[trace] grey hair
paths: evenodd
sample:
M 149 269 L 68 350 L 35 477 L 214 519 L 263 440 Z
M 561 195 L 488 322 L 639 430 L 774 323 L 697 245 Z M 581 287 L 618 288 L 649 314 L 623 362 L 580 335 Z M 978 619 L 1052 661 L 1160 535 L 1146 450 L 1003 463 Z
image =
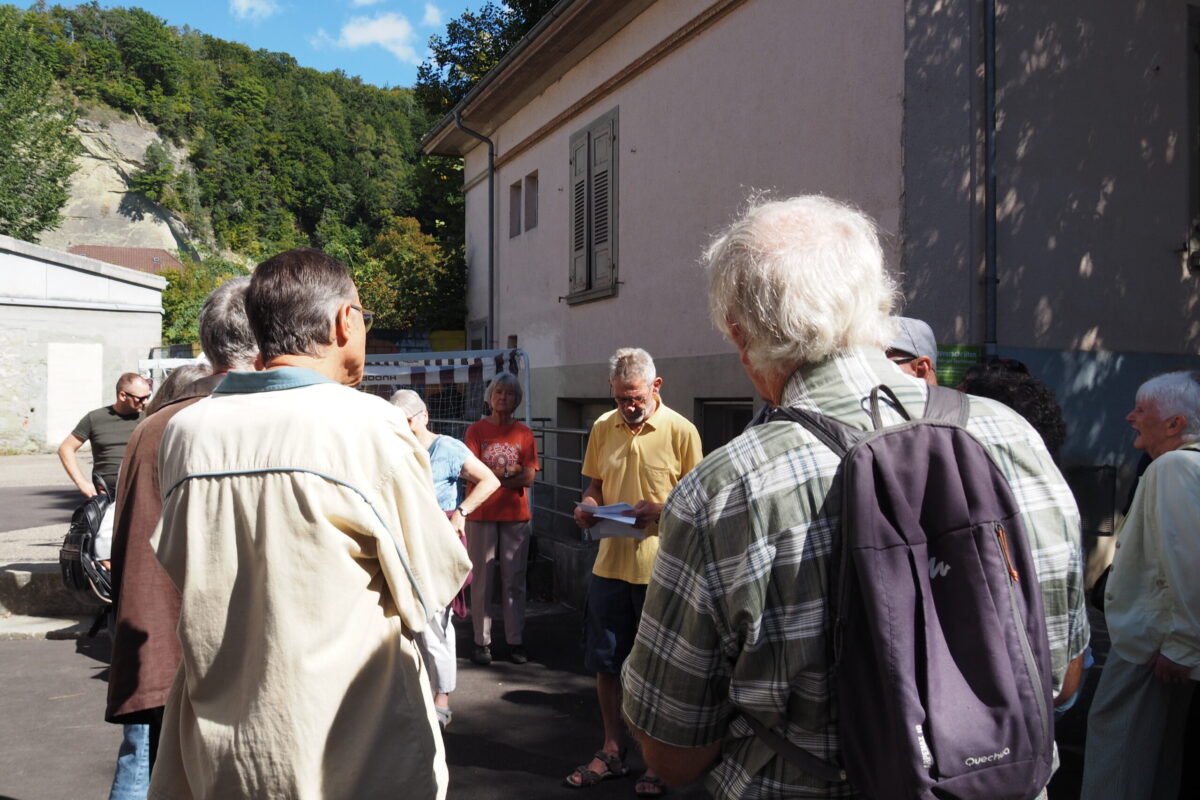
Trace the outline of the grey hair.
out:
M 190 364 L 178 367 L 172 370 L 158 389 L 154 393 L 145 410 L 144 415 L 148 417 L 167 404 L 182 395 L 185 389 L 193 383 L 212 374 L 212 370 L 208 365 L 200 364 Z
M 249 277 L 239 276 L 230 279 L 212 291 L 204 303 L 199 315 L 199 333 L 201 345 L 205 355 L 216 371 L 250 368 L 259 352 L 259 348 L 247 317 L 245 300 L 250 281 Z
M 656 369 L 652 358 L 648 352 L 640 348 L 621 348 L 614 352 L 609 361 L 609 382 L 618 381 L 629 382 L 640 379 L 648 385 L 652 384 L 656 377 Z
M 1136 397 L 1138 402 L 1150 402 L 1161 417 L 1168 418 L 1180 415 L 1186 419 L 1181 439 L 1186 442 L 1200 441 L 1200 372 L 1190 371 L 1178 371 L 1160 375 L 1145 382 L 1139 387 Z
M 895 324 L 888 318 L 897 299 L 897 284 L 886 268 L 876 226 L 868 216 L 851 206 L 816 194 L 777 201 L 754 201 L 746 213 L 715 238 L 702 259 L 709 278 L 710 311 L 715 325 L 729 338 L 735 325 L 744 337 L 749 365 L 765 374 L 790 373 L 798 364 L 818 362 L 856 346 L 883 347 L 893 334 Z
M 341 305 L 354 298 L 354 284 L 345 266 L 335 259 L 316 249 L 304 247 L 283 252 L 263 262 L 254 270 L 246 297 L 246 309 L 264 364 L 282 355 L 298 355 L 319 356 L 322 347 L 330 344 L 333 320 Z
M 505 386 L 514 392 L 515 397 L 514 410 L 520 405 L 523 399 L 523 389 L 519 380 L 515 374 L 505 371 L 497 374 L 488 385 L 485 392 L 484 397 L 489 404 L 494 390 L 500 386 Z
M 416 391 L 409 389 L 400 389 L 390 396 L 389 402 L 401 409 L 405 414 L 407 418 L 411 419 L 427 409 L 426 405 L 420 396 Z

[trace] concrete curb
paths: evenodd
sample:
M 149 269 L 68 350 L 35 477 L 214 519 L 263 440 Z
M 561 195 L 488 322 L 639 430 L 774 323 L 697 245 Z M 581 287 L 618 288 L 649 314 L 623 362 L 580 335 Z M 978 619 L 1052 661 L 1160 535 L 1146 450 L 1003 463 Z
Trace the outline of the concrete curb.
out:
M 62 582 L 60 569 L 57 563 L 23 564 L 0 568 L 0 614 L 24 615 L 38 617 L 80 617 L 95 614 L 101 607 L 99 602 L 89 603 L 66 589 Z
M 42 617 L 18 615 L 0 616 L 0 641 L 31 640 L 47 639 L 52 640 L 77 639 L 85 637 L 93 622 L 95 616 L 83 617 Z

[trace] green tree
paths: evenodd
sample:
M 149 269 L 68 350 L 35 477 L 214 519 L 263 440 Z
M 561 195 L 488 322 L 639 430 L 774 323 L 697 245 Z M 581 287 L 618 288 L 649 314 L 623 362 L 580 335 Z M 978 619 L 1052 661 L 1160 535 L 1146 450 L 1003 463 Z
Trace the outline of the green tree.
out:
M 162 20 L 139 8 L 134 8 L 122 11 L 126 16 L 126 27 L 119 41 L 126 64 L 147 89 L 157 88 L 164 96 L 176 93 L 183 71 L 183 65 L 177 44 L 178 34 Z
M 175 208 L 177 204 L 173 185 L 175 178 L 174 163 L 165 146 L 157 138 L 147 146 L 143 158 L 143 167 L 131 176 L 129 182 L 130 188 L 143 194 L 148 198 L 169 208 Z
M 211 254 L 205 254 L 197 260 L 181 253 L 182 268 L 175 270 L 163 270 L 161 274 L 169 281 L 162 295 L 163 316 L 162 323 L 162 340 L 164 344 L 191 344 L 199 341 L 198 326 L 198 315 L 205 300 L 212 291 L 230 278 L 248 274 L 247 270 L 241 266 Z
M 415 89 L 418 100 L 428 113 L 437 118 L 448 112 L 555 4 L 556 0 L 506 0 L 500 3 L 489 0 L 478 12 L 467 11 L 447 24 L 445 36 L 432 36 L 429 41 L 430 57 L 420 65 Z
M 393 217 L 384 227 L 367 251 L 367 255 L 381 266 L 391 277 L 397 291 L 395 328 L 461 328 L 465 315 L 465 273 L 453 268 L 454 262 L 447 257 L 432 235 L 422 232 L 416 219 L 409 217 Z
M 29 241 L 39 233 L 58 224 L 61 219 L 60 212 L 69 197 L 68 182 L 76 167 L 74 159 L 80 145 L 72 132 L 75 114 L 71 106 L 53 97 L 51 73 L 36 54 L 35 39 L 22 25 L 16 9 L 0 6 L 0 233 Z

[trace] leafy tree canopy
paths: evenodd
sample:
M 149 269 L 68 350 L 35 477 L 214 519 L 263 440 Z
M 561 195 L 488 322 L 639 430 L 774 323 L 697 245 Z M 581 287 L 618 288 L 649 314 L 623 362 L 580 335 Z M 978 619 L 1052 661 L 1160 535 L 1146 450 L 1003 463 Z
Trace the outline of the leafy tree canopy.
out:
M 211 292 L 230 278 L 248 274 L 244 267 L 211 254 L 195 259 L 181 253 L 182 268 L 178 270 L 165 270 L 161 273 L 169 281 L 162 295 L 163 317 L 163 344 L 186 344 L 199 342 L 198 315 L 205 300 Z
M 31 106 L 43 108 L 39 120 L 57 120 L 60 126 L 29 140 L 41 149 L 36 162 L 49 170 L 51 145 L 70 153 L 70 114 L 46 100 L 53 82 L 78 101 L 109 106 L 153 122 L 163 137 L 187 153 L 185 163 L 175 162 L 162 142 L 149 146 L 131 188 L 180 215 L 212 252 L 228 250 L 256 261 L 300 244 L 323 247 L 350 266 L 384 327 L 437 324 L 457 328 L 463 324 L 465 275 L 460 164 L 448 159 L 423 160 L 417 145 L 430 120 L 409 89 L 379 89 L 339 72 L 323 73 L 300 67 L 290 55 L 252 49 L 187 28 L 179 29 L 140 9 L 104 8 L 93 1 L 71 7 L 39 3 L 26 11 L 0 5 L 4 37 L 18 37 L 4 48 L 3 73 L 17 75 Z M 200 300 L 234 264 L 188 263 L 165 295 L 164 342 L 189 341 Z M 535 0 L 515 0 L 506 8 L 493 4 L 484 16 L 514 36 Z M 18 207 L 32 215 L 41 207 L 5 182 L 0 197 L 0 217 Z M 11 103 L 7 87 L 0 97 L 0 157 L 12 156 L 15 125 L 3 123 Z M 0 176 L 10 181 L 36 173 L 26 166 Z M 53 225 L 55 214 L 38 212 L 39 226 Z M 46 204 L 56 212 L 66 195 L 61 193 Z
M 0 7 L 0 233 L 31 241 L 40 232 L 59 224 L 60 212 L 69 197 L 68 180 L 75 170 L 74 158 L 79 143 L 73 134 L 74 113 L 70 106 L 53 97 L 51 76 L 38 52 L 36 36 L 23 27 L 19 14 L 10 7 Z
M 555 5 L 557 0 L 508 0 L 499 3 L 489 0 L 478 12 L 468 11 L 448 23 L 445 34 L 431 37 L 429 44 L 431 56 L 420 65 L 415 89 L 418 101 L 434 121 L 442 117 L 477 84 L 530 29 Z

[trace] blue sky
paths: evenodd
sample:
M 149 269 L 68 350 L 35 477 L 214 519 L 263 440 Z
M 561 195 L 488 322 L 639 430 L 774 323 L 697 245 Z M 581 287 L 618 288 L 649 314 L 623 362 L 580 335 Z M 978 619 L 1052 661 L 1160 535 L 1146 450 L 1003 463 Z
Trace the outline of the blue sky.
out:
M 301 65 L 325 71 L 338 69 L 378 86 L 413 86 L 417 68 L 426 55 L 429 36 L 444 33 L 446 23 L 469 8 L 481 8 L 486 0 L 274 0 L 130 0 L 126 2 L 101 1 L 103 7 L 140 7 L 177 27 L 187 26 L 222 39 L 243 43 L 252 48 L 290 53 Z

